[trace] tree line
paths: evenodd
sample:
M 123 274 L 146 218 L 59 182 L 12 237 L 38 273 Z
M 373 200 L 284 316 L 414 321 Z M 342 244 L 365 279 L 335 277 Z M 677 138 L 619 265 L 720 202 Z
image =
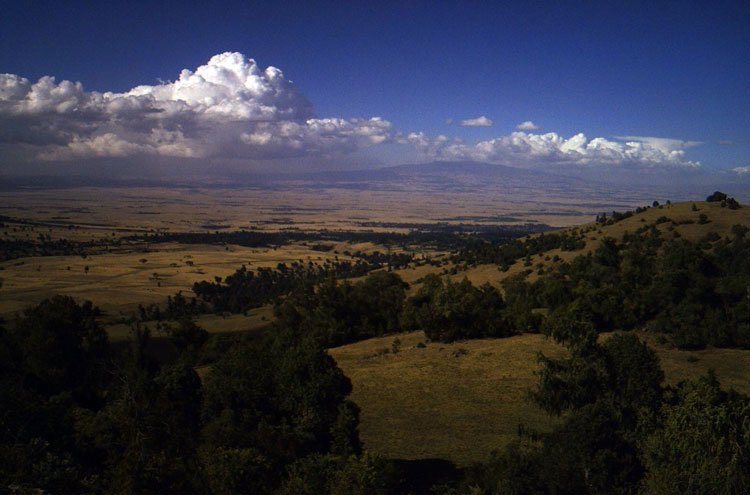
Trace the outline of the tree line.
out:
M 6 261 L 25 257 L 48 256 L 85 256 L 101 252 L 110 247 L 120 247 L 120 240 L 104 238 L 98 240 L 84 241 L 74 241 L 66 239 L 52 239 L 49 235 L 39 234 L 37 240 L 0 238 L 0 261 Z
M 490 241 L 476 244 L 462 249 L 452 256 L 450 260 L 456 263 L 465 263 L 469 265 L 484 264 L 495 264 L 507 269 L 518 260 L 554 249 L 560 249 L 564 251 L 574 251 L 583 249 L 585 245 L 585 231 L 576 229 L 568 233 L 542 233 L 537 236 L 510 240 L 506 239 Z
M 248 247 L 267 247 L 280 246 L 294 242 L 336 242 L 369 243 L 385 246 L 397 246 L 406 252 L 410 245 L 442 251 L 453 251 L 488 242 L 502 242 L 549 229 L 546 225 L 526 224 L 517 226 L 498 226 L 488 229 L 464 231 L 453 225 L 449 228 L 431 229 L 425 226 L 424 230 L 416 229 L 406 233 L 362 231 L 334 231 L 324 230 L 316 232 L 306 232 L 290 230 L 275 232 L 248 230 L 225 232 L 161 232 L 128 236 L 123 237 L 123 241 L 131 241 L 155 243 L 176 242 L 186 244 L 233 244 Z

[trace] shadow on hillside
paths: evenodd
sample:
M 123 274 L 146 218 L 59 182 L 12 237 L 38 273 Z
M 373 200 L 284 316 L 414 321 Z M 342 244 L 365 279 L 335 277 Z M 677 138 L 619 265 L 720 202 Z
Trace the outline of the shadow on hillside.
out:
M 398 480 L 398 493 L 414 495 L 429 495 L 433 493 L 431 489 L 434 485 L 448 484 L 459 480 L 462 475 L 462 470 L 448 460 L 436 458 L 411 460 L 395 459 L 392 461 L 395 472 L 395 476 Z

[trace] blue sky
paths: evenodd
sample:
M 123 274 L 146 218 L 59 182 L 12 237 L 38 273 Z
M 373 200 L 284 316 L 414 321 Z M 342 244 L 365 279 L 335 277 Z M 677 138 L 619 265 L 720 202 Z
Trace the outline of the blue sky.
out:
M 747 2 L 262 2 L 56 2 L 27 0 L 2 2 L 0 21 L 0 72 L 29 80 L 6 79 L 5 88 L 15 88 L 12 96 L 0 97 L 0 157 L 13 164 L 151 156 L 233 163 L 247 168 L 303 163 L 325 168 L 325 163 L 390 164 L 429 159 L 472 159 L 529 167 L 623 165 L 637 168 L 730 169 L 750 166 L 750 8 Z M 172 114 L 171 120 L 156 120 L 146 130 L 125 123 L 123 115 L 80 103 L 93 93 L 126 95 L 138 85 L 157 86 L 177 80 L 183 68 L 193 72 L 223 52 L 237 52 L 254 61 L 261 70 L 274 65 L 295 85 L 290 94 L 303 106 L 278 112 L 279 99 L 267 102 L 275 111 L 247 116 L 240 126 L 236 109 L 223 113 L 227 120 L 217 123 L 217 112 L 191 106 L 189 116 L 173 117 L 174 95 L 169 107 L 155 96 L 144 116 Z M 43 75 L 81 83 L 83 93 L 65 90 L 70 103 L 29 104 L 34 85 Z M 224 144 L 213 147 L 192 135 L 189 129 L 209 126 Z M 57 124 L 38 133 L 34 118 L 51 115 Z M 485 126 L 461 126 L 460 121 L 484 117 Z M 80 126 L 83 113 L 99 123 Z M 527 120 L 536 124 L 521 130 L 515 127 Z M 378 117 L 388 124 L 372 126 L 371 118 Z M 292 131 L 287 121 L 300 123 Z M 235 68 L 246 63 L 232 59 Z M 239 98 L 260 98 L 243 93 Z M 311 118 L 325 121 L 305 124 Z

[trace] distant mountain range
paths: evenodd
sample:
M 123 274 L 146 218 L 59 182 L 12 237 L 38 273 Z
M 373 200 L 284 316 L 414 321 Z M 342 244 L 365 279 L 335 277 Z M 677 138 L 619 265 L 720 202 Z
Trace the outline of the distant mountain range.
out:
M 380 168 L 361 170 L 316 172 L 304 173 L 269 174 L 256 177 L 265 184 L 303 184 L 339 188 L 405 190 L 417 189 L 428 191 L 448 191 L 465 192 L 479 188 L 486 189 L 550 188 L 554 189 L 576 187 L 583 187 L 587 184 L 583 179 L 544 172 L 479 162 L 466 161 L 456 162 L 436 161 L 422 164 L 409 164 Z
M 264 186 L 313 186 L 361 189 L 387 189 L 420 188 L 432 190 L 463 190 L 467 188 L 504 186 L 526 187 L 530 185 L 537 187 L 544 183 L 554 188 L 564 184 L 586 184 L 582 179 L 531 170 L 471 161 L 457 162 L 436 162 L 421 164 L 408 164 L 389 167 L 357 170 L 309 172 L 261 173 L 256 172 L 210 177 L 148 178 L 119 178 L 83 176 L 26 176 L 0 177 L 0 188 L 6 190 L 29 188 L 110 187 L 154 187 L 185 186 L 242 187 L 255 185 Z
M 280 173 L 251 176 L 258 183 L 273 186 L 299 186 L 378 190 L 408 190 L 456 192 L 492 191 L 517 195 L 526 193 L 543 194 L 574 198 L 586 197 L 591 191 L 596 191 L 597 195 L 638 196 L 659 198 L 670 197 L 676 200 L 686 200 L 699 198 L 712 192 L 713 188 L 728 189 L 737 197 L 750 202 L 750 188 L 729 175 L 711 172 L 689 172 L 670 170 L 648 170 L 640 171 L 603 168 L 596 172 L 591 169 L 569 170 L 559 173 L 547 170 L 530 169 L 472 161 L 435 161 L 422 164 L 410 164 L 361 170 L 296 173 Z M 251 177 L 237 176 L 239 184 Z
M 26 176 L 0 177 L 0 190 L 37 189 L 84 187 L 207 187 L 313 188 L 317 187 L 342 189 L 439 192 L 452 192 L 461 193 L 481 191 L 502 194 L 549 194 L 557 196 L 576 198 L 584 197 L 593 190 L 600 194 L 670 197 L 675 200 L 700 198 L 716 189 L 725 189 L 743 202 L 750 201 L 750 187 L 731 174 L 711 172 L 686 173 L 682 171 L 656 170 L 641 171 L 610 169 L 566 170 L 566 174 L 472 161 L 435 161 L 430 163 L 410 164 L 360 170 L 309 172 L 250 172 L 211 176 L 147 177 L 116 178 L 81 176 Z

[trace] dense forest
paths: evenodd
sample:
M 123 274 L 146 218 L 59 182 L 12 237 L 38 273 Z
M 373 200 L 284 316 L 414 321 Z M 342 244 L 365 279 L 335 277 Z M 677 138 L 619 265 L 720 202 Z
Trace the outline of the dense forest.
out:
M 552 336 L 574 323 L 579 329 L 590 329 L 597 332 L 643 328 L 668 335 L 676 346 L 685 349 L 698 349 L 706 346 L 750 348 L 750 304 L 748 288 L 748 274 L 750 270 L 750 241 L 747 237 L 748 228 L 740 225 L 733 226 L 731 237 L 722 237 L 715 233 L 709 233 L 697 243 L 678 238 L 666 239 L 653 225 L 633 234 L 626 234 L 621 241 L 606 237 L 593 252 L 576 257 L 569 263 L 561 263 L 530 283 L 519 277 L 505 281 L 506 294 L 532 308 L 546 308 L 549 312 L 543 323 L 543 331 Z

